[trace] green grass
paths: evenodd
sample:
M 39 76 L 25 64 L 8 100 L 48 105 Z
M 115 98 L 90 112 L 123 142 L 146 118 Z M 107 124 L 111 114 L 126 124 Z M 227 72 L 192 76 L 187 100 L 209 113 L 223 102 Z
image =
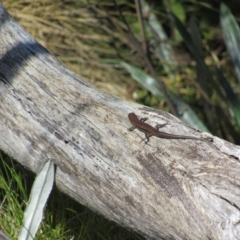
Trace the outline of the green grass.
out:
M 35 240 L 67 240 L 71 239 L 78 240 L 108 240 L 144 239 L 137 235 L 123 228 L 82 206 L 67 196 L 62 193 L 54 187 L 46 206 L 42 222 L 35 238 Z M 0 222 L 0 230 L 13 239 L 17 239 L 18 234 L 22 226 L 22 222 L 25 208 L 28 200 L 29 195 L 35 176 L 24 168 L 10 159 L 10 158 L 5 155 L 0 157 Z

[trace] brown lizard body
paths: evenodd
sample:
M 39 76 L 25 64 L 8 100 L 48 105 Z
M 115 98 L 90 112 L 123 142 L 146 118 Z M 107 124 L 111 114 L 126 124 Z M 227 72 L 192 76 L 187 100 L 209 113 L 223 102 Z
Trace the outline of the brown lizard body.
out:
M 155 128 L 144 122 L 148 119 L 146 118 L 139 119 L 136 115 L 135 113 L 129 113 L 128 116 L 129 120 L 133 126 L 127 130 L 132 131 L 136 128 L 140 131 L 145 133 L 145 135 L 148 143 L 149 139 L 149 137 L 154 136 L 162 138 L 171 139 L 191 139 L 204 141 L 203 139 L 195 137 L 190 136 L 178 135 L 166 133 L 158 130 L 160 128 L 166 125 L 167 124 L 158 124 Z

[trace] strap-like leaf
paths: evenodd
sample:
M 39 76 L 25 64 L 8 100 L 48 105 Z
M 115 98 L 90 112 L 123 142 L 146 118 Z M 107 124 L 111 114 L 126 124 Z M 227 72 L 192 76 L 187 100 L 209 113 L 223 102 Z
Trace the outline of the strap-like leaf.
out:
M 43 210 L 44 208 L 49 195 L 52 189 L 53 184 L 54 180 L 54 165 L 52 160 L 48 159 L 40 172 L 37 176 L 35 180 L 31 191 L 29 203 L 28 204 L 26 210 L 24 214 L 24 220 L 22 229 L 19 235 L 18 240 L 30 240 L 34 239 L 35 235 L 42 220 Z

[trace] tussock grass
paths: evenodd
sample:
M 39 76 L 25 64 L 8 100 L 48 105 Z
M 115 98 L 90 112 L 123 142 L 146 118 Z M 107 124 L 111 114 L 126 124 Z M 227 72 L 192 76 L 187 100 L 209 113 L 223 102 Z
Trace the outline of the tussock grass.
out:
M 106 63 L 110 60 L 119 58 L 119 54 L 116 47 L 109 47 L 113 43 L 119 42 L 119 48 L 121 41 L 121 37 L 119 33 L 115 32 L 106 24 L 107 20 L 106 12 L 97 7 L 97 1 L 68 1 L 62 1 L 58 0 L 52 1 L 48 0 L 38 1 L 26 1 L 3 1 L 4 6 L 14 19 L 23 27 L 40 43 L 72 70 L 99 88 L 103 90 L 124 98 L 126 97 L 127 78 L 130 79 L 123 71 L 112 67 L 113 66 Z

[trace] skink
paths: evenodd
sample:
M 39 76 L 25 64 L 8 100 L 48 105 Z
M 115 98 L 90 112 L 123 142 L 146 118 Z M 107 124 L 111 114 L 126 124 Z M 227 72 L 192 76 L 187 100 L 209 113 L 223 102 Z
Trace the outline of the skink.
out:
M 147 118 L 143 118 L 139 119 L 136 115 L 135 113 L 129 113 L 128 116 L 129 120 L 133 126 L 127 130 L 132 131 L 136 128 L 140 131 L 145 133 L 145 136 L 147 140 L 146 144 L 149 140 L 149 137 L 154 136 L 162 138 L 171 139 L 192 139 L 204 141 L 205 140 L 195 137 L 187 136 L 171 134 L 159 131 L 158 129 L 166 125 L 166 123 L 164 124 L 158 124 L 155 128 L 144 122 L 148 119 Z

